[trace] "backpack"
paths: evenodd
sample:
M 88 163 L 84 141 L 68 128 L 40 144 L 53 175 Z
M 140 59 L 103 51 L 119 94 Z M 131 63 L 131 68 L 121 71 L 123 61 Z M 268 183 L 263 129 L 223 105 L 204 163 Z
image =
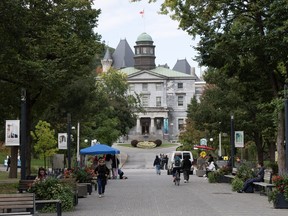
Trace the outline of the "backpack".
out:
M 180 167 L 181 166 L 181 162 L 180 159 L 175 159 L 174 165 L 176 166 L 174 167 Z

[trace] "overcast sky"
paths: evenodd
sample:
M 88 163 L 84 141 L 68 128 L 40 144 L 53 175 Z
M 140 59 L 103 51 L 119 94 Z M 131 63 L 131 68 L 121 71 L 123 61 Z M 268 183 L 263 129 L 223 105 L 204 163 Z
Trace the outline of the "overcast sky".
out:
M 116 48 L 121 39 L 126 39 L 134 53 L 134 46 L 138 36 L 142 33 L 145 32 L 151 36 L 155 44 L 156 65 L 167 63 L 172 70 L 178 58 L 179 59 L 186 59 L 189 63 L 191 67 L 195 67 L 197 75 L 199 71 L 198 63 L 192 59 L 195 59 L 196 52 L 193 48 L 197 42 L 193 40 L 186 32 L 178 29 L 178 22 L 171 20 L 170 16 L 158 14 L 160 6 L 161 0 L 156 3 L 147 4 L 148 0 L 143 0 L 140 2 L 136 2 L 132 3 L 128 0 L 94 0 L 94 7 L 103 10 L 99 17 L 98 28 L 95 30 L 102 36 L 102 40 L 111 47 Z M 144 17 L 139 13 L 144 10 Z

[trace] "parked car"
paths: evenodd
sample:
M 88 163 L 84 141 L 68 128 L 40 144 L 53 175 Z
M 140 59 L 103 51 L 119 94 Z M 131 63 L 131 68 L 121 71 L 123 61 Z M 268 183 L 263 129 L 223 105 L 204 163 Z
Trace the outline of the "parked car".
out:
M 178 156 L 180 158 L 181 162 L 183 161 L 184 157 L 188 156 L 190 161 L 193 163 L 193 156 L 191 152 L 189 151 L 174 151 L 168 154 L 169 161 L 168 159 L 167 174 L 167 175 L 171 175 L 172 174 L 174 161 L 175 156 Z M 193 167 L 192 165 L 190 172 L 190 174 L 193 174 Z

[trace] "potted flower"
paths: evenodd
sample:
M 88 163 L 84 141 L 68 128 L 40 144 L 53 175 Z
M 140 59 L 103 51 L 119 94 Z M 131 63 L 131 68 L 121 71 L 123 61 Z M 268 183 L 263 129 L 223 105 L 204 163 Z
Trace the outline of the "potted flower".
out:
M 87 191 L 91 196 L 92 190 L 92 180 L 95 175 L 94 171 L 93 169 L 88 167 L 82 168 L 78 168 L 80 167 L 73 169 L 73 175 L 78 183 L 86 183 L 87 187 Z
M 277 176 L 273 176 L 272 181 L 272 182 L 275 186 L 272 191 L 268 194 L 268 200 L 269 202 L 273 202 L 274 208 L 288 208 L 288 175 L 279 176 L 279 175 Z

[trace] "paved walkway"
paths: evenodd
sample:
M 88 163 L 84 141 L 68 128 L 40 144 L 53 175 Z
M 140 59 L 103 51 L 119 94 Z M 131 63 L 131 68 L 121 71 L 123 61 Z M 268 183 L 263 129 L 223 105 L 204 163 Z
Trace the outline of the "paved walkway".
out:
M 266 216 L 288 216 L 288 210 L 274 209 L 271 203 L 268 202 L 267 196 L 261 196 L 257 193 L 251 194 L 240 194 L 231 191 L 231 185 L 226 183 L 211 184 L 201 177 L 197 177 L 196 175 L 190 176 L 190 182 L 186 184 L 182 182 L 179 186 L 175 186 L 172 182 L 172 177 L 162 172 L 162 175 L 156 175 L 154 170 L 150 169 L 130 169 L 124 171 L 128 178 L 127 180 L 109 180 L 104 197 L 99 198 L 96 192 L 94 192 L 86 198 L 80 198 L 79 203 L 76 207 L 75 211 L 71 212 L 63 212 L 63 216 L 77 216 L 81 215 L 88 216 L 102 215 L 127 216 L 178 216 L 183 215 L 218 216 L 253 216 L 257 215 Z M 41 216 L 52 216 L 52 214 L 41 214 Z

